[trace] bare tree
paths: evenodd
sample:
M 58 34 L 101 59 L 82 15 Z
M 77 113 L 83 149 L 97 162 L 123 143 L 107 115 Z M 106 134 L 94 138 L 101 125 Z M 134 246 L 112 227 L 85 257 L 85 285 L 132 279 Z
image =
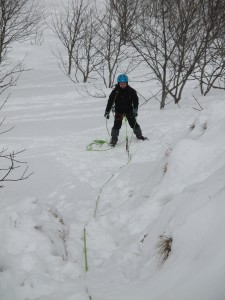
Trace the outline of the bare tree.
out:
M 209 32 L 206 42 L 206 46 L 204 50 L 201 58 L 198 62 L 197 67 L 194 73 L 194 77 L 199 81 L 200 89 L 202 94 L 205 95 L 209 92 L 211 88 L 216 88 L 225 89 L 220 84 L 223 80 L 225 76 L 225 3 L 223 0 L 217 1 L 212 0 L 208 0 L 204 2 L 202 17 L 206 28 L 212 28 L 212 32 Z
M 52 27 L 53 29 L 67 53 L 67 61 L 66 63 L 60 50 L 59 54 L 58 57 L 59 57 L 61 66 L 68 75 L 71 75 L 73 64 L 73 58 L 74 52 L 79 44 L 85 36 L 84 23 L 86 24 L 87 16 L 86 12 L 89 6 L 89 1 L 83 0 L 69 0 L 68 5 L 62 4 L 62 8 L 56 7 L 53 15 L 52 16 Z
M 116 74 L 120 66 L 128 57 L 128 46 L 123 46 L 123 39 L 118 26 L 115 21 L 113 15 L 113 10 L 109 3 L 106 3 L 105 8 L 105 13 L 101 16 L 99 16 L 99 19 L 101 26 L 100 30 L 98 32 L 99 39 L 99 43 L 95 46 L 102 58 L 102 61 L 98 69 L 96 70 L 102 79 L 106 87 L 112 87 L 115 79 Z
M 212 88 L 225 89 L 225 87 L 220 85 L 221 84 L 225 77 L 225 52 L 224 42 L 216 40 L 210 47 L 206 48 L 203 55 L 201 59 L 198 63 L 196 71 L 195 71 L 193 76 L 199 81 L 200 90 L 202 95 L 206 95 L 211 89 Z
M 43 8 L 40 4 L 36 4 L 35 0 L 31 1 L 27 0 L 0 0 L 0 94 L 4 92 L 8 87 L 15 85 L 19 76 L 23 70 L 22 61 L 12 63 L 12 60 L 9 60 L 9 54 L 14 42 L 21 42 L 26 40 L 37 33 L 37 28 L 43 19 Z
M 122 41 L 125 46 L 131 37 L 131 32 L 134 25 L 135 23 L 136 25 L 138 15 L 140 11 L 141 3 L 142 5 L 142 0 L 109 0 L 111 8 L 113 13 L 114 19 L 120 31 Z
M 58 54 L 54 53 L 58 58 L 60 67 L 64 74 L 68 76 L 72 81 L 76 83 L 80 81 L 81 75 L 84 83 L 89 79 L 93 79 L 98 74 L 103 80 L 105 86 L 112 86 L 115 78 L 115 75 L 121 63 L 128 59 L 128 46 L 123 46 L 123 37 L 113 14 L 115 12 L 108 0 L 106 0 L 103 12 L 97 9 L 95 3 L 91 0 L 70 0 L 67 6 L 63 5 L 61 10 L 58 6 L 52 17 L 52 21 L 53 29 L 60 41 L 66 53 L 62 50 L 58 49 Z M 126 72 L 136 66 L 133 59 L 129 57 L 126 68 Z
M 42 19 L 43 15 L 42 5 L 41 7 L 40 4 L 36 4 L 36 0 L 1 0 L 0 3 L 0 65 L 7 54 L 9 48 L 13 42 L 20 42 L 28 39 L 31 35 L 36 33 L 37 26 Z
M 81 73 L 83 78 L 83 82 L 87 82 L 88 78 L 90 78 L 91 74 L 96 70 L 101 63 L 103 59 L 97 47 L 96 46 L 99 42 L 99 38 L 97 34 L 100 29 L 100 23 L 97 17 L 96 8 L 94 5 L 90 5 L 87 9 L 85 13 L 86 17 L 82 29 L 85 33 L 82 39 L 75 46 L 72 54 L 72 58 L 75 65 L 75 69 Z
M 6 148 L 2 148 L 0 151 L 0 188 L 4 187 L 4 183 L 8 182 L 19 181 L 24 180 L 31 176 L 32 173 L 28 173 L 28 168 L 26 163 L 18 159 L 18 156 L 25 150 L 19 151 L 11 151 L 11 152 Z M 0 131 L 0 135 L 1 135 L 13 129 L 13 127 Z M 0 112 L 6 103 L 8 99 L 8 98 L 4 100 L 0 107 Z M 5 118 L 3 118 L 0 122 L 0 128 L 2 127 L 5 120 Z M 20 171 L 21 169 L 20 168 L 22 167 L 22 171 Z
M 88 78 L 90 78 L 90 74 L 95 70 L 101 62 L 102 58 L 98 50 L 95 46 L 99 41 L 97 35 L 100 25 L 97 16 L 96 7 L 91 0 L 81 0 L 77 1 L 71 0 L 68 6 L 63 5 L 63 9 L 58 9 L 59 13 L 57 15 L 56 9 L 52 19 L 53 29 L 57 35 L 66 52 L 66 61 L 60 49 L 57 54 L 59 61 L 59 65 L 61 69 L 72 81 L 76 83 L 80 81 L 80 75 L 82 76 L 83 82 L 87 82 Z
M 162 93 L 160 108 L 164 107 L 167 96 L 170 95 L 177 104 L 180 101 L 183 89 L 187 81 L 195 69 L 205 50 L 216 38 L 217 31 L 220 27 L 216 19 L 215 11 L 219 13 L 215 6 L 210 6 L 209 2 L 214 0 L 203 1 L 191 0 L 182 1 L 178 0 L 170 0 L 166 1 L 160 0 L 154 1 L 147 1 L 143 11 L 139 18 L 138 24 L 135 29 L 135 39 L 131 41 L 133 45 L 143 59 L 153 72 L 155 78 L 160 82 Z M 221 2 L 224 0 L 216 0 L 213 2 Z M 209 13 L 206 15 L 206 8 Z
M 16 85 L 17 81 L 23 70 L 24 70 L 22 66 L 22 62 L 19 62 L 13 66 L 8 66 L 10 65 L 6 62 L 2 63 L 0 66 L 0 95 L 6 91 L 9 87 L 14 86 Z

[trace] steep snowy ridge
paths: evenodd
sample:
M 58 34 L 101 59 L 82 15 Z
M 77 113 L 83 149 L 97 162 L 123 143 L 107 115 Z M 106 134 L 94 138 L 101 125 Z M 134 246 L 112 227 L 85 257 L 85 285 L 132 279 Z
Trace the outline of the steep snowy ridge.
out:
M 111 197 L 115 207 L 104 217 L 98 221 L 106 228 L 106 232 L 110 234 L 110 226 L 118 228 L 117 234 L 114 238 L 118 245 L 112 256 L 99 269 L 101 276 L 100 281 L 93 265 L 93 275 L 98 281 L 94 280 L 93 297 L 99 299 L 141 299 L 146 299 L 147 294 L 152 299 L 213 299 L 216 294 L 216 299 L 223 299 L 225 291 L 222 284 L 225 264 L 223 251 L 224 243 L 220 233 L 225 224 L 224 216 L 225 210 L 224 206 L 225 192 L 224 180 L 225 164 L 225 139 L 224 135 L 225 125 L 225 102 L 218 102 L 213 104 L 198 115 L 193 127 L 187 135 L 174 145 L 168 158 L 168 164 L 166 174 L 161 177 L 162 170 L 159 163 L 155 165 L 145 164 L 130 164 L 117 181 L 125 179 L 131 183 L 126 185 L 132 190 L 136 177 L 138 184 L 134 188 L 135 201 L 132 194 L 124 201 L 114 193 Z M 160 267 L 157 252 L 157 244 L 162 234 L 171 236 L 173 240 L 171 253 L 164 265 Z M 149 176 L 141 176 L 140 183 L 138 174 L 139 170 Z M 152 186 L 152 178 L 158 178 Z M 93 280 L 91 271 L 90 279 L 90 286 Z M 118 184 L 116 181 L 112 188 Z M 106 293 L 101 294 L 106 288 Z

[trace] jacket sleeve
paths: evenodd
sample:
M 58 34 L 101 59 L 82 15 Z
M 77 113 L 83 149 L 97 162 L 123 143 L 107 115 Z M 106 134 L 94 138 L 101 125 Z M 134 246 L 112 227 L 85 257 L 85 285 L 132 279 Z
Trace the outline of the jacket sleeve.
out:
M 139 104 L 139 100 L 136 90 L 133 89 L 132 93 L 132 97 L 133 107 L 134 109 L 138 109 Z
M 110 112 L 111 109 L 115 101 L 117 95 L 117 91 L 115 90 L 113 90 L 110 95 L 108 101 L 106 108 L 106 110 L 104 111 Z

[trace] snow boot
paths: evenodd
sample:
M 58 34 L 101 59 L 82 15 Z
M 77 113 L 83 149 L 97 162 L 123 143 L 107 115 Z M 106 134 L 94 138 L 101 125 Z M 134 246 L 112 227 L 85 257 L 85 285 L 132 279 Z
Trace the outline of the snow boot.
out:
M 143 136 L 144 135 L 136 135 L 137 139 L 144 140 L 142 141 L 147 140 L 148 140 L 148 138 Z
M 110 143 L 111 146 L 114 147 L 115 147 L 116 143 L 117 145 L 118 138 L 116 137 L 112 137 Z

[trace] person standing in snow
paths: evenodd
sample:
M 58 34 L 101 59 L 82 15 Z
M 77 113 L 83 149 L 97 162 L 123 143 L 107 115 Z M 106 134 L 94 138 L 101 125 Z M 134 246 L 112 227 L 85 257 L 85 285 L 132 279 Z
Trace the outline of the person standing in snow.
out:
M 133 131 L 137 138 L 143 140 L 147 139 L 142 135 L 142 131 L 139 124 L 137 123 L 136 118 L 138 114 L 138 109 L 139 101 L 136 90 L 128 85 L 128 76 L 124 74 L 120 74 L 117 79 L 117 84 L 114 89 L 111 93 L 109 97 L 104 116 L 105 118 L 109 119 L 111 109 L 115 104 L 115 109 L 114 124 L 111 131 L 111 138 L 110 145 L 115 146 L 118 140 L 119 132 L 122 125 L 123 118 L 126 117 L 130 126 L 133 130 Z

